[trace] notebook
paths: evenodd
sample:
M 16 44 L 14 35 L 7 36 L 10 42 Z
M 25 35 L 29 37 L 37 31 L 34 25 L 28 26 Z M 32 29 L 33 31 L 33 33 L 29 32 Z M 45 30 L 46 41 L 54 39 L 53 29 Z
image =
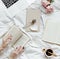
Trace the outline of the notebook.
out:
M 40 10 L 38 9 L 28 8 L 27 11 L 26 22 L 26 26 L 30 26 L 29 27 L 25 29 L 28 31 L 32 31 L 36 32 L 40 30 Z M 31 26 L 28 25 L 31 25 L 32 20 L 36 20 L 36 23 Z
M 20 28 L 15 25 L 14 25 L 9 29 L 11 30 L 7 30 L 9 31 L 4 35 L 2 39 L 6 39 L 9 34 L 12 35 L 12 39 L 9 45 L 13 47 L 14 45 L 14 47 L 19 46 L 24 46 L 30 39 L 30 37 L 23 32 Z
M 52 14 L 48 17 L 50 17 L 48 21 L 47 19 L 46 27 L 45 27 L 43 35 L 42 40 L 46 42 L 53 43 L 60 45 L 60 12 L 56 12 Z

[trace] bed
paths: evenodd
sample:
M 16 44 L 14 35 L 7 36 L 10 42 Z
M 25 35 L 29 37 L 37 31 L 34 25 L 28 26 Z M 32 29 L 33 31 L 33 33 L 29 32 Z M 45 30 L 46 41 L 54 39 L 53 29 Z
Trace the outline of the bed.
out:
M 44 42 L 41 40 L 42 38 L 43 31 L 46 24 L 46 21 L 50 19 L 48 18 L 52 16 L 50 13 L 49 15 L 42 12 L 41 11 L 41 16 L 42 18 L 41 19 L 40 32 L 28 32 L 28 34 L 29 34 L 32 36 L 32 40 L 28 42 L 29 43 L 25 45 L 25 50 L 23 54 L 22 52 L 22 56 L 21 54 L 17 59 L 47 59 L 42 51 L 42 49 L 46 48 L 50 48 L 54 49 L 55 53 L 58 55 L 60 55 L 60 46 L 53 44 L 54 45 Z M 23 28 L 25 26 L 26 22 L 26 9 L 22 9 L 24 10 L 21 10 L 13 17 L 12 18 L 8 16 L 6 16 L 7 14 L 2 10 L 0 10 L 0 37 L 2 37 L 9 29 L 13 23 L 16 25 L 21 26 Z M 33 2 L 26 0 L 28 2 L 29 6 L 31 6 L 33 8 L 39 8 L 40 7 L 39 3 L 40 5 L 40 0 L 36 1 L 33 0 Z M 6 47 L 8 48 L 7 52 L 5 51 L 3 55 L 0 55 L 0 59 L 8 59 L 9 53 L 12 52 L 10 51 L 14 49 L 12 47 L 10 50 L 10 47 Z M 53 15 L 55 13 L 60 14 L 60 10 L 55 7 L 54 6 L 54 4 L 51 5 L 53 5 L 54 9 Z M 58 57 L 53 57 L 50 59 L 60 59 L 60 56 L 56 56 Z M 2 38 L 0 41 L 1 42 L 0 45 L 2 42 Z M 30 4 L 29 5 L 29 3 L 30 3 Z M 33 4 L 33 5 L 32 6 L 32 4 Z M 3 16 L 2 17 L 2 15 L 3 15 Z M 57 15 L 57 17 L 58 17 L 58 16 Z

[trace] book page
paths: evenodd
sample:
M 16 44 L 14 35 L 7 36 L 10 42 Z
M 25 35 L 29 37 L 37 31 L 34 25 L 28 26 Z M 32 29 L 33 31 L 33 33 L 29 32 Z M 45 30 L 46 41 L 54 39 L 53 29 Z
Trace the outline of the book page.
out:
M 23 34 L 23 36 L 18 40 L 16 42 L 13 46 L 14 47 L 22 46 L 22 47 L 26 45 L 30 39 L 27 35 Z

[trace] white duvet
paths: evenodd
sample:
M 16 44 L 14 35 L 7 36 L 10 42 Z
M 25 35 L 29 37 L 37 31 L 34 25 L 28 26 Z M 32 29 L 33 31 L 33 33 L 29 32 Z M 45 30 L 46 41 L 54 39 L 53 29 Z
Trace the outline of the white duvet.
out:
M 30 42 L 28 42 L 28 44 L 26 44 L 24 53 L 21 55 L 17 59 L 48 59 L 44 56 L 44 53 L 42 51 L 43 48 L 51 48 L 54 49 L 55 52 L 57 55 L 60 55 L 60 46 L 55 45 L 54 44 L 52 45 L 52 44 L 46 43 L 41 40 L 42 37 L 42 34 L 43 34 L 43 29 L 44 29 L 44 26 L 43 25 L 45 25 L 46 20 L 49 20 L 49 17 L 51 17 L 52 16 L 51 20 L 53 18 L 53 15 L 50 14 L 49 15 L 46 15 L 44 13 L 42 13 L 42 18 L 43 18 L 43 20 L 41 20 L 40 32 L 36 32 L 34 33 L 34 32 L 29 32 L 30 35 L 32 36 L 33 39 Z M 6 31 L 8 31 L 9 28 L 10 28 L 11 25 L 14 23 L 19 26 L 24 27 L 26 23 L 26 9 L 25 10 L 21 10 L 19 13 L 15 15 L 15 17 L 12 18 L 12 19 L 8 18 L 3 10 L 0 10 L 0 37 L 2 37 L 6 33 Z M 0 59 L 8 59 L 8 57 L 10 53 L 13 50 L 13 48 L 7 47 L 7 51 L 4 51 L 4 54 L 3 55 L 0 55 Z M 57 14 L 59 14 L 60 10 L 58 10 L 54 7 L 54 11 L 53 14 L 56 12 L 58 12 Z M 51 59 L 60 59 L 60 56 L 57 56 L 57 57 L 52 57 Z M 36 0 L 37 2 L 35 2 L 33 1 L 34 3 L 40 4 L 40 0 L 38 0 L 38 1 Z M 0 39 L 0 45 L 2 43 L 2 39 Z M 30 4 L 33 3 L 30 1 Z M 35 7 L 34 5 L 32 8 Z M 38 5 L 38 8 L 39 8 L 39 5 Z M 58 16 L 57 17 L 58 18 Z M 29 2 L 29 1 L 28 1 Z M 34 4 L 35 5 L 35 4 Z M 6 50 L 6 49 L 5 49 Z

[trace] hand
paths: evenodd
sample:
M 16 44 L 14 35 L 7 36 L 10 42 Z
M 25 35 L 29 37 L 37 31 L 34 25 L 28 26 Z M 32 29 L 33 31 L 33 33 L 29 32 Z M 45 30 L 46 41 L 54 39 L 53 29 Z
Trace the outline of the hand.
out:
M 4 48 L 10 43 L 12 39 L 12 35 L 8 35 L 8 37 L 7 38 L 3 40 L 2 47 Z
M 47 0 L 50 2 L 51 2 L 51 0 Z
M 50 6 L 50 2 L 46 1 L 43 1 L 41 2 L 43 7 L 46 8 L 49 4 Z
M 21 47 L 17 47 L 14 51 L 13 50 L 10 56 L 10 59 L 14 59 L 20 54 L 24 51 L 24 48 L 20 46 Z
M 49 6 L 47 7 L 46 8 L 46 12 L 49 13 L 53 12 L 53 7 Z
M 0 52 L 4 49 L 2 48 L 4 47 L 0 46 Z
M 51 6 L 49 1 L 42 1 L 42 6 L 45 8 L 46 12 L 46 13 L 50 13 L 53 12 L 53 7 Z
M 4 40 L 3 41 L 2 45 L 0 47 L 0 52 L 5 48 L 12 39 L 12 36 L 11 35 L 7 35 L 9 36 Z

